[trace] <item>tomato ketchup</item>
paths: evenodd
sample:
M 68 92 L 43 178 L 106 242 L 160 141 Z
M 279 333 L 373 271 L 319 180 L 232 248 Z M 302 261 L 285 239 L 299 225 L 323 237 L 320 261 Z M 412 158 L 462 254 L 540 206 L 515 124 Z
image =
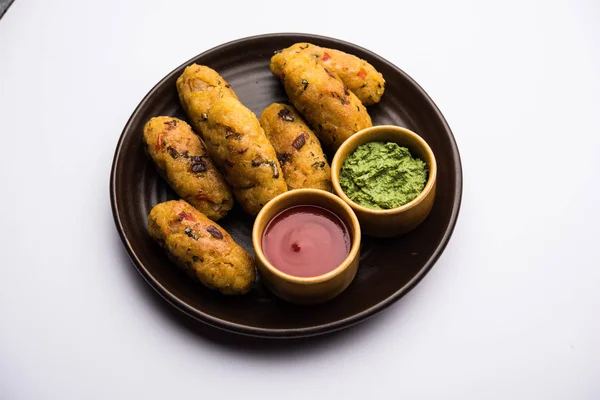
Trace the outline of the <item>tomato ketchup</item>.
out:
M 276 215 L 269 223 L 265 229 L 262 239 L 262 249 L 268 261 L 277 269 L 287 274 L 299 277 L 313 277 L 325 274 L 331 271 L 341 264 L 349 254 L 351 246 L 351 239 L 348 227 L 337 215 L 322 207 L 310 205 L 289 207 Z

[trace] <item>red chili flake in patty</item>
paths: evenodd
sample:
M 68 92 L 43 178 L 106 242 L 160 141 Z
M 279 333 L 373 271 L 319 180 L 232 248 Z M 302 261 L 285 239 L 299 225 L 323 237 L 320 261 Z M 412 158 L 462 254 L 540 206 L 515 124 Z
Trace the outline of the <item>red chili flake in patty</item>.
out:
M 179 213 L 179 217 L 186 220 L 191 221 L 195 221 L 195 218 L 191 215 L 185 212 L 185 211 L 181 211 L 183 212 Z
M 326 61 L 330 59 L 332 57 L 328 54 L 330 53 L 325 52 L 322 58 L 322 61 Z
M 163 134 L 159 134 L 157 138 L 156 149 L 157 151 L 162 149 L 163 138 Z
M 367 74 L 366 73 L 363 69 L 360 69 L 359 74 L 358 72 L 358 76 L 362 79 L 364 79 L 365 78 Z
M 195 196 L 195 197 L 198 201 L 207 200 L 209 199 L 209 196 L 204 193 L 200 193 Z
M 226 160 L 225 162 L 229 167 L 233 167 L 235 165 L 233 161 L 229 160 Z

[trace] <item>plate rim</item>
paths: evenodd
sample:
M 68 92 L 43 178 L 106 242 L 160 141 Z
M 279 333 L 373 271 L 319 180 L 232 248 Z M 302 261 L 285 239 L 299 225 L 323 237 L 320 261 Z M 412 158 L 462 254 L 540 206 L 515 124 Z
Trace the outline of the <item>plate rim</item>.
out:
M 462 201 L 463 181 L 462 163 L 455 137 L 446 120 L 435 103 L 427 93 L 414 79 L 393 63 L 373 52 L 356 44 L 339 39 L 321 35 L 287 32 L 255 35 L 232 40 L 209 49 L 191 58 L 175 68 L 156 83 L 138 104 L 127 121 L 119 137 L 112 162 L 109 185 L 111 208 L 116 228 L 131 261 L 147 283 L 171 305 L 193 318 L 215 328 L 242 335 L 266 338 L 294 338 L 321 335 L 350 327 L 377 314 L 410 292 L 428 273 L 446 248 L 456 226 Z M 239 324 L 217 318 L 196 309 L 177 298 L 155 278 L 149 272 L 137 256 L 124 230 L 120 214 L 120 208 L 116 198 L 117 166 L 121 154 L 126 132 L 130 130 L 133 119 L 153 96 L 159 86 L 171 78 L 179 69 L 204 56 L 230 46 L 261 40 L 286 37 L 291 39 L 300 37 L 309 42 L 313 40 L 324 40 L 360 49 L 372 57 L 392 66 L 411 85 L 415 88 L 436 114 L 450 138 L 452 158 L 456 166 L 456 176 L 455 196 L 449 222 L 439 244 L 424 265 L 411 280 L 382 301 L 356 314 L 336 321 L 304 328 L 270 329 Z

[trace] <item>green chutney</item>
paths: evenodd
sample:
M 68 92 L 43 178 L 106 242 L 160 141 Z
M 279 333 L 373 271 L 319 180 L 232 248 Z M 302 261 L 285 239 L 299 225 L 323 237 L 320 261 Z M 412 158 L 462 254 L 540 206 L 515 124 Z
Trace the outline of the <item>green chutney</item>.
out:
M 408 149 L 392 142 L 371 142 L 360 146 L 344 161 L 340 173 L 340 184 L 345 194 L 353 201 L 365 207 L 378 210 L 396 208 L 408 203 L 418 196 L 424 188 L 428 178 L 428 165 L 418 158 L 413 158 Z

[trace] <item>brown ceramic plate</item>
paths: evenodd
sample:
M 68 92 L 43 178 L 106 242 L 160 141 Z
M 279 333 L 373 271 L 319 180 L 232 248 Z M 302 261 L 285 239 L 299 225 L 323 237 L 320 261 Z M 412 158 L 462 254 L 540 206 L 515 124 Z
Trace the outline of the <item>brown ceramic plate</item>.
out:
M 303 34 L 270 34 L 237 40 L 209 50 L 188 61 L 163 78 L 143 99 L 127 123 L 117 145 L 111 173 L 110 192 L 112 209 L 117 229 L 133 263 L 148 283 L 176 308 L 211 326 L 242 334 L 266 337 L 296 337 L 316 335 L 341 329 L 360 322 L 382 310 L 411 290 L 433 266 L 447 244 L 457 220 L 462 195 L 462 174 L 459 153 L 451 130 L 437 107 L 420 86 L 396 66 L 368 50 L 337 39 Z M 435 204 L 429 217 L 415 230 L 404 236 L 388 239 L 364 237 L 361 249 L 361 260 L 357 276 L 345 292 L 331 301 L 317 306 L 296 306 L 278 299 L 257 282 L 250 293 L 241 297 L 226 297 L 203 287 L 178 270 L 146 233 L 147 216 L 153 205 L 177 197 L 155 171 L 151 162 L 144 154 L 141 141 L 143 125 L 153 116 L 166 115 L 185 118 L 177 97 L 175 82 L 186 66 L 192 63 L 205 64 L 217 70 L 232 86 L 242 102 L 258 116 L 271 102 L 286 102 L 286 96 L 278 81 L 269 71 L 269 61 L 274 51 L 302 41 L 338 49 L 365 59 L 384 75 L 387 83 L 385 93 L 380 103 L 369 108 L 374 125 L 389 124 L 403 126 L 420 134 L 432 148 L 438 163 L 438 184 Z M 237 206 L 220 223 L 240 245 L 253 254 L 251 235 L 253 220 Z

